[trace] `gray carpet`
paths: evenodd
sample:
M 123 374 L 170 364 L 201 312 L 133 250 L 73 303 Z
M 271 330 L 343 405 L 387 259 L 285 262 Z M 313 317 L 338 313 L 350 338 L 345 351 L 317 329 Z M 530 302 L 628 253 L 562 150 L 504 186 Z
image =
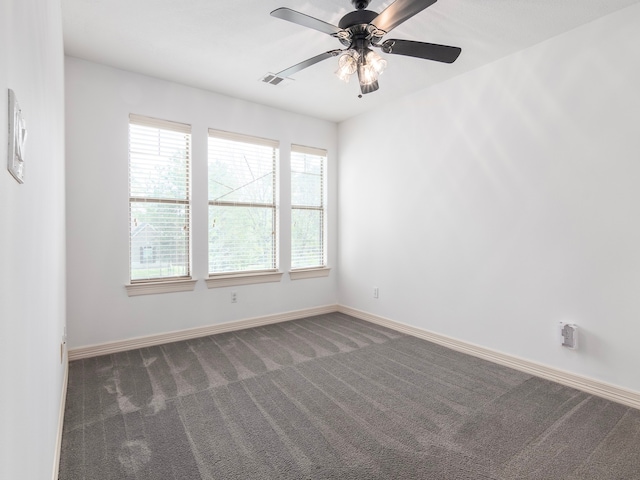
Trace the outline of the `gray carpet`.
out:
M 245 479 L 617 479 L 640 479 L 640 411 L 441 347 L 440 346 L 338 313 L 72 362 L 70 366 L 60 471 L 60 480 L 136 479 L 140 480 Z

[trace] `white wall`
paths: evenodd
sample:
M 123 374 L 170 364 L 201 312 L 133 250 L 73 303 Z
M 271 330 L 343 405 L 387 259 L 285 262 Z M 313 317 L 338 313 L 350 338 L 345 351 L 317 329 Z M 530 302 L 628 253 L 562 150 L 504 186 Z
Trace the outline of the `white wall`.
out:
M 640 5 L 635 5 L 527 50 L 414 95 L 378 111 L 346 121 L 339 126 L 340 270 L 340 302 L 346 305 L 418 327 L 610 383 L 640 391 L 640 175 Z M 560 320 L 575 322 L 581 327 L 581 348 L 576 352 L 560 348 L 557 324 Z M 380 299 L 372 299 L 372 287 L 380 288 Z
M 185 123 L 192 125 L 193 165 L 193 278 L 207 278 L 207 131 L 208 127 L 279 140 L 281 167 L 281 201 L 280 206 L 281 270 L 288 271 L 290 238 L 289 148 L 292 143 L 328 149 L 329 176 L 329 266 L 335 265 L 337 243 L 336 176 L 337 125 L 200 90 L 99 65 L 75 58 L 66 58 L 66 73 L 68 293 L 69 348 L 91 345 L 337 303 L 337 283 L 335 269 L 329 277 L 293 281 L 285 274 L 280 283 L 209 289 L 200 280 L 193 292 L 127 297 L 124 285 L 128 283 L 128 115 L 133 113 Z M 238 304 L 230 304 L 230 291 L 238 292 Z M 256 88 L 270 88 L 256 80 Z
M 59 0 L 10 0 L 0 2 L 0 479 L 42 480 L 52 478 L 64 368 L 60 360 L 60 344 L 65 321 L 64 115 L 64 102 L 62 26 Z M 8 88 L 14 90 L 23 112 L 28 132 L 25 167 L 25 184 L 19 185 L 7 170 Z

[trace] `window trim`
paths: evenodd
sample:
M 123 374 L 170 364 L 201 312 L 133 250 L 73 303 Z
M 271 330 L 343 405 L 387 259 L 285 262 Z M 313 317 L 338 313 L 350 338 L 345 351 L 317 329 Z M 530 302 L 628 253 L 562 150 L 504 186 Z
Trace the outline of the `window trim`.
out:
M 190 279 L 185 279 L 182 277 L 174 277 L 170 279 L 163 279 L 152 281 L 137 282 L 125 285 L 128 297 L 155 294 L 179 292 L 193 291 L 198 280 Z
M 280 282 L 284 272 L 277 270 L 270 270 L 268 271 L 234 272 L 230 273 L 212 274 L 205 281 L 209 289 L 214 288 L 243 285 L 267 283 L 275 283 Z
M 279 272 L 280 249 L 279 240 L 279 189 L 278 184 L 279 170 L 279 157 L 280 142 L 276 140 L 209 128 L 207 140 L 213 138 L 271 148 L 273 152 L 272 157 L 273 173 L 272 186 L 272 203 L 263 203 L 217 200 L 209 200 L 207 191 L 208 209 L 212 206 L 262 208 L 271 209 L 273 232 L 271 238 L 273 253 L 273 268 L 265 270 L 248 270 L 236 272 L 209 272 L 209 260 L 207 260 L 207 269 L 209 277 L 206 281 L 208 288 L 229 285 L 240 285 L 252 283 L 262 283 L 280 281 L 281 273 L 277 279 L 267 280 L 263 276 L 264 272 Z M 209 239 L 207 239 L 208 251 L 209 256 Z M 210 153 L 207 148 L 207 160 Z M 207 171 L 207 179 L 211 173 Z M 222 277 L 228 277 L 224 281 Z M 233 277 L 238 281 L 232 281 Z M 248 277 L 256 277 L 251 279 Z
M 191 156 L 192 152 L 192 127 L 188 124 L 130 113 L 128 125 L 128 168 L 130 169 L 131 142 L 130 125 L 135 125 L 167 130 L 188 135 L 190 137 L 187 146 L 187 161 L 186 166 L 187 172 L 186 199 L 167 199 L 147 197 L 131 197 L 131 172 L 128 173 L 129 191 L 129 225 L 131 225 L 131 209 L 132 203 L 156 203 L 178 205 L 185 205 L 187 210 L 187 230 L 189 237 L 186 247 L 188 275 L 139 279 L 131 279 L 131 272 L 132 263 L 131 232 L 129 232 L 129 284 L 125 285 L 128 296 L 187 291 L 194 290 L 196 281 L 192 278 L 192 181 L 191 176 L 192 160 Z
M 193 132 L 190 124 L 188 124 L 150 117 L 131 113 L 129 116 L 129 123 L 154 128 L 171 130 L 179 133 L 190 134 Z
M 327 266 L 322 267 L 293 269 L 289 271 L 289 275 L 291 280 L 297 280 L 301 279 L 314 278 L 325 277 L 329 276 L 331 268 Z
M 328 240 L 327 199 L 327 189 L 328 151 L 324 149 L 296 144 L 291 144 L 291 148 L 290 153 L 292 157 L 294 153 L 323 157 L 320 191 L 321 199 L 321 206 L 291 204 L 291 213 L 295 210 L 312 210 L 320 212 L 321 220 L 321 248 L 322 264 L 296 268 L 291 268 L 289 273 L 292 280 L 325 276 L 329 276 L 327 244 Z M 293 243 L 291 240 L 290 245 L 290 262 L 293 263 Z M 291 222 L 290 229 L 293 238 L 293 222 Z M 292 168 L 290 161 L 290 175 Z

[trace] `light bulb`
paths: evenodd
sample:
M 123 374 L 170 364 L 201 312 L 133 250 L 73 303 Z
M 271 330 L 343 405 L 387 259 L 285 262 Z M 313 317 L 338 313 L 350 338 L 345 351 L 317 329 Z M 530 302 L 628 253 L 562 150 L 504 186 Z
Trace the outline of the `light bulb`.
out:
M 369 64 L 359 64 L 359 80 L 362 85 L 369 85 L 375 82 L 378 78 L 378 74 L 376 70 Z
M 346 71 L 345 69 L 340 68 L 335 72 L 339 79 L 345 82 L 346 84 L 349 81 L 351 74 Z
M 352 50 L 348 50 L 345 54 L 341 55 L 339 59 L 339 68 L 335 73 L 342 81 L 348 82 L 351 75 L 356 72 L 357 68 L 357 53 Z
M 371 49 L 366 55 L 366 60 L 367 64 L 371 66 L 375 70 L 378 75 L 383 72 L 387 65 L 388 62 Z

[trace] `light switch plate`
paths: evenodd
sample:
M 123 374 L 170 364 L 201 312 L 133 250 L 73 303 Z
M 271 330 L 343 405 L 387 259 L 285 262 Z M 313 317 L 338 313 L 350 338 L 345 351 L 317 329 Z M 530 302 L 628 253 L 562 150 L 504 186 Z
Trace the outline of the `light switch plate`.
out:
M 25 124 L 22 113 L 13 90 L 9 89 L 8 94 L 9 97 L 8 106 L 9 119 L 8 117 L 9 129 L 8 162 L 7 167 L 9 171 L 20 184 L 24 183 L 24 152 L 27 133 Z

